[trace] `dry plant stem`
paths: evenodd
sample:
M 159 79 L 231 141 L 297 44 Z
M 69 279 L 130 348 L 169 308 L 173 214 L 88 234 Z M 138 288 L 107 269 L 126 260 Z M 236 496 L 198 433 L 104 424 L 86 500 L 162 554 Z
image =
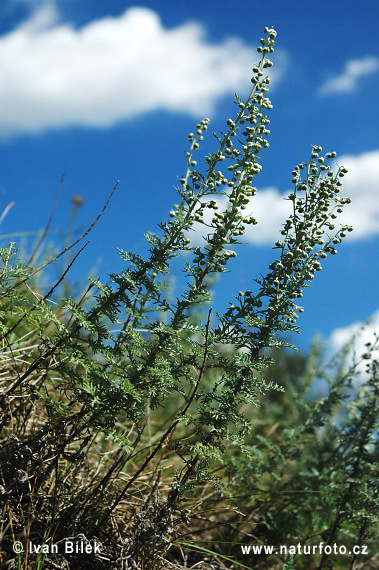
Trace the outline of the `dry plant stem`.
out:
M 103 214 L 110 202 L 119 184 L 119 181 L 117 181 L 105 204 L 103 208 L 97 217 L 87 230 L 76 240 L 68 246 L 53 258 L 35 270 L 25 278 L 16 283 L 13 287 L 14 288 L 18 287 L 29 279 L 36 274 L 58 259 L 67 252 L 84 238 L 93 228 L 97 223 Z
M 125 450 L 120 450 L 119 457 L 115 459 L 112 465 L 108 468 L 107 472 L 104 476 L 96 486 L 90 493 L 86 492 L 86 498 L 81 502 L 80 507 L 80 511 L 83 518 L 86 517 L 91 506 L 85 506 L 90 501 L 91 497 L 96 497 L 101 488 L 105 488 L 110 479 L 117 468 L 121 467 L 125 462 L 127 460 L 128 454 Z M 68 513 L 72 516 L 72 510 L 70 506 Z
M 0 225 L 10 210 L 15 204 L 14 200 L 13 202 L 12 200 L 6 207 L 3 212 L 1 216 L 0 217 Z
M 25 278 L 14 285 L 14 289 L 34 275 L 56 260 L 68 251 L 80 241 L 92 230 L 103 214 L 115 192 L 119 184 L 119 180 L 115 185 L 103 208 L 95 220 L 82 236 L 80 237 L 56 256 L 41 266 Z M 45 360 L 51 356 L 59 347 L 63 343 L 64 339 L 60 339 L 62 340 L 53 347 L 44 355 L 32 363 L 28 369 L 18 381 L 6 391 L 4 395 L 8 395 L 24 381 L 38 366 L 42 360 Z M 89 243 L 88 241 L 75 257 L 61 278 L 49 293 L 48 296 L 52 293 L 62 280 L 73 263 L 84 248 Z M 27 313 L 5 334 L 7 335 L 14 330 L 27 314 Z
M 35 259 L 40 248 L 50 228 L 56 209 L 58 201 L 61 191 L 65 178 L 65 173 L 63 173 L 57 190 L 54 203 L 51 211 L 50 216 L 44 231 L 42 235 L 27 264 L 30 266 L 34 263 Z
M 16 288 L 25 282 L 34 275 L 62 256 L 84 238 L 93 228 L 100 219 L 111 200 L 119 184 L 119 181 L 117 181 L 104 206 L 98 216 L 86 231 L 76 240 L 72 244 L 68 246 L 56 256 L 38 268 L 25 278 L 16 283 L 12 288 Z M 18 380 L 15 385 L 11 386 L 4 395 L 8 395 L 25 379 L 37 368 L 41 361 L 51 356 L 63 342 L 63 337 L 60 342 L 49 350 L 47 354 L 44 355 L 35 361 L 31 365 L 21 378 L 21 380 Z M 84 248 L 82 248 L 71 263 L 68 269 L 69 269 L 77 257 Z M 17 323 L 11 330 L 13 330 L 19 324 Z M 64 275 L 69 271 L 67 269 Z M 8 334 L 12 331 L 9 331 L 5 334 Z M 61 282 L 61 279 L 56 286 Z M 25 314 L 21 319 L 22 320 L 24 318 Z M 84 247 L 86 247 L 86 243 Z

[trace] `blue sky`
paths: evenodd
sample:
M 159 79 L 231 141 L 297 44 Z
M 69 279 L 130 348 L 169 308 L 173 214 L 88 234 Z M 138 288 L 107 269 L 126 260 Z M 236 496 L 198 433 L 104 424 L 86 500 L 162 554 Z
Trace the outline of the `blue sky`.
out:
M 321 333 L 333 347 L 339 346 L 371 314 L 375 317 L 363 340 L 379 325 L 378 268 L 379 220 L 379 108 L 377 104 L 379 80 L 379 45 L 377 39 L 379 8 L 377 0 L 312 2 L 279 0 L 261 4 L 252 0 L 205 2 L 196 1 L 131 3 L 126 1 L 80 0 L 3 0 L 0 7 L 0 215 L 11 202 L 15 203 L 1 222 L 1 246 L 9 243 L 9 234 L 38 231 L 46 225 L 62 173 L 66 174 L 50 239 L 60 240 L 56 228 L 66 229 L 74 194 L 84 198 L 74 228 L 85 228 L 96 217 L 117 179 L 121 183 L 105 215 L 90 235 L 91 243 L 73 271 L 74 276 L 88 273 L 95 264 L 98 276 L 122 269 L 116 247 L 143 252 L 145 247 L 143 233 L 167 218 L 171 204 L 176 201 L 174 187 L 185 168 L 186 137 L 200 119 L 210 116 L 212 131 L 219 132 L 235 110 L 234 91 L 243 96 L 249 92 L 251 67 L 257 60 L 256 48 L 265 26 L 272 26 L 278 31 L 270 96 L 272 100 L 270 146 L 262 157 L 263 170 L 255 182 L 260 191 L 250 206 L 260 223 L 246 236 L 247 245 L 239 248 L 231 272 L 216 287 L 214 307 L 221 311 L 239 289 L 251 287 L 251 278 L 262 272 L 275 257 L 272 248 L 286 215 L 285 193 L 291 188 L 291 171 L 296 164 L 309 158 L 311 144 L 321 145 L 325 151 L 338 151 L 337 162 L 350 170 L 344 181 L 343 193 L 354 200 L 342 220 L 355 226 L 333 258 L 327 260 L 302 300 L 305 310 L 298 322 L 302 334 L 289 339 L 305 350 L 316 333 Z M 216 142 L 210 134 L 204 142 L 204 154 L 216 148 Z

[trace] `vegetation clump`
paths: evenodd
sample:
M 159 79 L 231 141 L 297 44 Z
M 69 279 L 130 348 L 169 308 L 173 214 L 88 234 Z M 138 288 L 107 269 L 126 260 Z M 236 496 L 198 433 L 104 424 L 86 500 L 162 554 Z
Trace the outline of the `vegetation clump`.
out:
M 261 169 L 260 155 L 269 145 L 269 59 L 275 45 L 276 31 L 267 27 L 259 48 L 260 60 L 253 68 L 252 90 L 245 102 L 236 95 L 237 113 L 217 139 L 217 149 L 199 167 L 196 157 L 210 121 L 204 118 L 188 136 L 186 170 L 177 187 L 178 201 L 158 233 L 146 232 L 149 248 L 147 257 L 120 250 L 126 269 L 110 275 L 108 284 L 92 278 L 84 294 L 60 296 L 61 285 L 82 247 L 53 286 L 45 293 L 37 280 L 48 264 L 36 269 L 22 262 L 14 243 L 1 249 L 0 298 L 1 369 L 0 422 L 1 568 L 107 568 L 156 570 L 163 568 L 356 568 L 359 561 L 375 567 L 374 539 L 377 528 L 377 435 L 378 363 L 373 356 L 377 343 L 370 345 L 362 359 L 368 364 L 358 391 L 359 359 L 346 368 L 342 354 L 338 366 L 327 368 L 317 345 L 308 357 L 287 354 L 283 333 L 298 331 L 296 321 L 303 308 L 297 304 L 327 256 L 337 254 L 337 247 L 353 228 L 335 223 L 349 199 L 340 196 L 341 180 L 347 169 L 329 165 L 336 154 L 313 145 L 309 161 L 300 163 L 292 172 L 291 212 L 274 247 L 276 255 L 265 276 L 256 277 L 250 290 L 239 291 L 231 304 L 215 316 L 212 311 L 210 279 L 225 273 L 247 226 L 259 223 L 246 207 L 254 206 L 255 178 Z M 185 285 L 174 301 L 166 291 L 173 260 L 182 261 Z M 329 387 L 316 401 L 312 391 L 322 377 Z M 201 246 L 190 238 L 200 223 L 204 236 Z M 53 260 L 71 251 L 94 225 Z M 253 550 L 252 546 L 275 546 L 275 552 Z M 345 545 L 345 552 L 333 550 L 333 544 Z M 305 550 L 321 543 L 328 548 Z M 289 549 L 279 553 L 280 544 Z

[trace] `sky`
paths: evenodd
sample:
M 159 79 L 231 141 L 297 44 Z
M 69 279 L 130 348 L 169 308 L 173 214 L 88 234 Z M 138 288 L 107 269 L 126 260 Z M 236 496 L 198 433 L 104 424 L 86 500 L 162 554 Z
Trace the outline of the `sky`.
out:
M 210 130 L 219 133 L 235 112 L 234 94 L 248 95 L 252 68 L 259 58 L 255 50 L 266 26 L 273 26 L 278 34 L 271 75 L 270 147 L 262 154 L 262 170 L 255 183 L 259 190 L 249 206 L 259 222 L 245 236 L 246 245 L 239 247 L 228 274 L 215 285 L 214 307 L 221 312 L 241 289 L 253 288 L 251 279 L 264 272 L 275 256 L 274 245 L 287 214 L 293 166 L 309 159 L 311 145 L 321 145 L 324 151 L 337 151 L 336 163 L 350 170 L 343 180 L 343 194 L 353 199 L 340 221 L 354 226 L 354 230 L 339 247 L 338 255 L 327 259 L 301 301 L 305 309 L 298 321 L 301 333 L 287 338 L 305 351 L 316 334 L 321 334 L 330 348 L 337 349 L 371 316 L 372 320 L 357 345 L 359 351 L 379 326 L 378 259 L 379 231 L 379 110 L 379 43 L 377 39 L 378 0 L 323 1 L 275 0 L 263 4 L 252 0 L 205 2 L 196 0 L 132 3 L 120 0 L 1 0 L 0 9 L 0 245 L 4 247 L 12 240 L 24 245 L 25 236 L 34 241 L 48 222 L 62 174 L 66 173 L 48 240 L 62 244 L 70 232 L 84 231 L 96 217 L 118 179 L 120 183 L 109 207 L 89 236 L 91 241 L 72 269 L 73 278 L 90 273 L 103 278 L 124 268 L 117 249 L 146 252 L 145 231 L 156 231 L 158 223 L 167 220 L 171 205 L 177 201 L 174 187 L 184 172 L 187 135 L 203 117 L 211 118 Z M 215 151 L 217 143 L 210 131 L 199 153 Z M 74 195 L 84 199 L 71 226 L 70 221 Z

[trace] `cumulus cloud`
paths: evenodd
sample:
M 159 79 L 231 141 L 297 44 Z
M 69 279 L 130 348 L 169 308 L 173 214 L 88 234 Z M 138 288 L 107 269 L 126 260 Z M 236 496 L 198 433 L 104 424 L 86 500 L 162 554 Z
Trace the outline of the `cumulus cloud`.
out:
M 268 187 L 260 190 L 250 203 L 250 208 L 245 209 L 247 214 L 253 214 L 258 221 L 258 225 L 248 225 L 245 236 L 248 242 L 258 245 L 273 245 L 275 241 L 282 237 L 280 233 L 282 226 L 294 208 L 292 202 L 287 199 L 287 194 L 283 194 L 273 187 Z
M 359 361 L 358 370 L 363 376 L 366 374 L 365 370 L 367 362 L 362 356 L 369 353 L 371 357 L 379 360 L 379 348 L 377 340 L 379 336 L 379 309 L 366 323 L 356 322 L 344 327 L 335 329 L 331 335 L 328 344 L 331 347 L 331 351 L 335 353 L 347 346 L 349 350 L 348 357 L 351 363 L 354 361 Z M 371 346 L 367 346 L 369 342 Z
M 78 29 L 66 22 L 59 22 L 57 12 L 52 3 L 44 1 L 28 20 L 9 33 L 0 37 L 0 74 L 2 78 L 0 132 L 2 136 L 25 132 L 31 133 L 73 125 L 100 127 L 109 126 L 139 114 L 161 109 L 189 114 L 198 118 L 211 113 L 218 98 L 228 93 L 247 90 L 252 65 L 257 58 L 252 48 L 236 38 L 229 38 L 218 44 L 209 44 L 204 29 L 199 23 L 191 22 L 169 29 L 163 26 L 157 13 L 147 8 L 130 8 L 118 17 L 103 17 Z M 273 83 L 279 76 L 279 70 L 274 70 L 272 76 Z
M 272 245 L 280 238 L 280 231 L 283 224 L 291 212 L 293 203 L 286 199 L 286 195 L 281 193 L 275 187 L 267 187 L 258 190 L 257 194 L 252 198 L 243 215 L 253 215 L 258 221 L 258 225 L 247 225 L 245 234 L 241 237 L 241 241 L 259 246 Z M 194 231 L 189 236 L 194 243 L 201 243 L 203 238 L 207 233 L 207 227 L 202 224 L 196 223 L 194 227 Z M 221 196 L 211 196 L 215 200 L 220 211 L 224 211 L 228 206 L 228 198 Z M 210 225 L 213 215 L 212 210 L 206 209 L 204 213 L 204 222 Z
M 338 158 L 334 166 L 336 171 L 341 164 L 347 168 L 348 172 L 342 180 L 343 184 L 341 195 L 352 198 L 352 203 L 345 206 L 343 214 L 340 214 L 336 223 L 352 225 L 354 230 L 348 237 L 348 242 L 365 239 L 379 234 L 379 149 L 357 155 L 344 155 Z M 288 192 L 284 193 L 273 187 L 266 187 L 258 190 L 256 196 L 252 197 L 250 203 L 245 211 L 246 215 L 253 214 L 258 221 L 258 225 L 247 226 L 245 235 L 241 238 L 246 242 L 256 245 L 272 245 L 280 237 L 279 231 L 292 210 L 292 202 L 286 199 Z M 206 228 L 198 223 L 193 241 L 199 241 L 206 232 Z M 227 207 L 228 201 L 226 197 L 214 197 L 221 211 Z M 212 212 L 206 209 L 205 222 L 210 224 L 212 216 Z
M 57 8 L 53 1 L 54 0 L 12 0 L 17 4 L 23 4 L 30 10 L 30 15 L 19 27 L 19 29 L 28 30 L 31 32 L 37 32 L 51 27 L 59 21 L 59 13 Z
M 379 70 L 379 58 L 367 56 L 363 58 L 350 60 L 345 65 L 343 73 L 332 77 L 323 83 L 317 93 L 322 96 L 329 95 L 335 93 L 341 93 L 352 92 L 357 89 L 358 81 L 361 77 L 371 74 Z
M 343 184 L 341 195 L 352 198 L 352 203 L 345 206 L 343 213 L 339 215 L 337 223 L 352 225 L 354 229 L 353 233 L 349 233 L 348 242 L 365 239 L 379 234 L 379 149 L 357 155 L 344 155 L 338 158 L 334 165 L 336 171 L 339 165 L 345 166 L 349 171 L 342 180 Z M 252 214 L 258 221 L 258 225 L 248 225 L 245 233 L 241 240 L 258 246 L 273 245 L 280 237 L 279 232 L 292 210 L 292 202 L 286 199 L 288 192 L 280 192 L 276 187 L 266 187 L 258 190 L 257 194 L 251 200 L 245 212 L 246 216 Z M 197 224 L 191 238 L 195 242 L 201 242 L 201 238 L 208 232 L 205 225 Z M 228 198 L 217 196 L 212 199 L 215 199 L 220 210 L 225 210 L 228 206 Z M 204 222 L 210 224 L 212 217 L 212 210 L 205 210 Z
M 354 230 L 349 236 L 349 241 L 367 238 L 379 234 L 379 150 L 375 150 L 357 155 L 346 155 L 338 157 L 337 164 L 345 166 L 348 170 L 348 174 L 342 179 L 343 185 L 341 194 L 352 199 L 352 203 L 346 206 L 340 219 L 341 223 L 353 225 Z

